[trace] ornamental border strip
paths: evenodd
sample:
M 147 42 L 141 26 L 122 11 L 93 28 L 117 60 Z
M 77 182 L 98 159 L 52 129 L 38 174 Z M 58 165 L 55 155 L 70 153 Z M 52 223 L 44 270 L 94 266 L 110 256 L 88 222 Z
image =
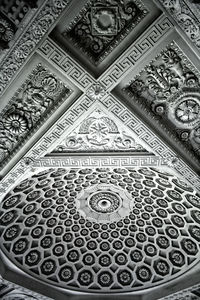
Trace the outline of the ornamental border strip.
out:
M 92 156 L 81 156 L 83 157 L 78 156 L 74 156 L 54 157 L 45 157 L 40 159 L 36 159 L 32 164 L 32 167 L 37 168 L 46 167 L 44 168 L 57 167 L 95 167 L 114 167 L 112 166 L 119 167 L 144 167 L 148 166 L 152 167 L 165 166 L 168 164 L 158 156 L 152 156 L 148 155 L 142 156 L 137 155 L 135 156 L 126 155 L 124 156 L 120 155 L 114 156 L 108 155 L 102 156 L 98 155 Z
M 179 26 L 184 32 L 195 46 L 200 52 L 200 22 L 198 21 L 198 17 L 195 14 L 190 7 L 190 4 L 183 0 L 176 0 L 176 4 L 173 4 L 173 2 L 162 0 L 158 0 L 164 8 L 168 11 Z M 187 27 L 189 26 L 187 23 L 189 19 L 193 24 L 193 29 L 195 25 L 197 30 L 196 34 L 192 32 L 185 30 L 184 25 Z M 184 16 L 186 16 L 186 14 L 184 11 L 184 5 L 189 11 L 189 13 L 187 13 L 187 19 L 184 20 Z M 181 16 L 182 14 L 182 18 L 181 20 Z
M 3 67 L 1 64 L 0 83 L 0 94 L 3 94 L 4 91 L 26 60 L 33 51 L 42 38 L 47 32 L 51 26 L 53 24 L 63 11 L 69 4 L 71 0 L 64 0 L 60 1 L 54 0 L 48 0 L 40 9 L 36 16 L 27 28 L 27 29 L 21 37 L 17 42 L 8 56 L 3 61 Z
M 183 161 L 176 159 L 176 153 L 166 146 L 159 137 L 155 136 L 153 132 L 144 124 L 138 118 L 113 96 L 108 96 L 100 101 L 105 108 L 116 116 L 136 134 L 139 138 L 143 140 L 160 156 L 175 170 L 199 191 L 200 191 L 200 180 L 196 173 Z M 30 158 L 30 160 L 34 160 L 39 159 L 46 154 L 47 150 L 56 140 L 60 138 L 67 128 L 70 128 L 79 117 L 91 107 L 94 103 L 98 103 L 99 101 L 94 101 L 83 94 L 66 113 L 57 120 L 56 122 L 36 144 L 27 152 L 26 157 Z M 19 161 L 13 168 L 2 180 L 0 184 L 0 193 L 3 194 L 16 182 L 16 178 L 20 179 L 22 177 L 26 170 L 30 168 L 30 164 L 22 164 L 23 158 L 20 163 Z M 172 163 L 175 158 L 176 162 Z
M 52 40 L 48 37 L 49 38 L 45 39 L 41 46 L 38 48 L 37 53 L 58 67 L 63 71 L 65 76 L 70 80 L 79 88 L 84 91 L 87 88 L 96 82 L 95 78 L 94 78 L 83 68 L 76 63 L 76 61 L 61 48 Z
M 125 77 L 126 74 L 131 71 L 131 70 L 139 60 L 151 50 L 155 45 L 159 43 L 163 36 L 173 29 L 172 24 L 168 18 L 164 15 L 161 15 L 141 36 L 138 40 L 125 51 L 114 63 L 111 67 L 106 70 L 99 78 L 99 80 L 105 88 L 110 90 L 114 88 L 119 82 L 122 77 Z

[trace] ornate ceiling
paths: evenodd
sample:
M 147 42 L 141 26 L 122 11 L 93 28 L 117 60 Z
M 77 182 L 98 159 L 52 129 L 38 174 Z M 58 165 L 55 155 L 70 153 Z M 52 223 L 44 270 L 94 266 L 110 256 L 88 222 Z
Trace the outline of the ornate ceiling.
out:
M 187 0 L 100 0 L 96 1 L 78 0 L 40 0 L 36 1 L 16 0 L 0 0 L 0 178 L 0 272 L 1 276 L 0 295 L 3 300 L 14 299 L 83 299 L 95 297 L 99 299 L 112 299 L 114 295 L 126 299 L 199 299 L 200 258 L 199 254 L 200 230 L 200 79 L 199 53 L 200 49 L 200 4 Z

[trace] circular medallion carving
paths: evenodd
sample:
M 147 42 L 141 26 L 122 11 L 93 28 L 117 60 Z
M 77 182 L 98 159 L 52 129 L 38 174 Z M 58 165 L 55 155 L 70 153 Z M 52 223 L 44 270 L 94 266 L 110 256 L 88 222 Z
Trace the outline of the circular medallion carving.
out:
M 178 104 L 175 111 L 175 115 L 178 121 L 182 122 L 183 123 L 190 123 L 198 119 L 200 109 L 200 105 L 199 104 L 195 99 L 191 99 L 187 98 Z
M 97 293 L 114 293 L 140 290 L 166 282 L 184 274 L 199 261 L 200 223 L 200 196 L 184 182 L 170 174 L 150 168 L 126 169 L 95 168 L 97 169 L 53 169 L 33 175 L 14 187 L 5 197 L 0 206 L 0 248 L 10 260 L 26 273 L 38 279 L 64 288 Z
M 89 200 L 88 203 L 89 205 L 94 211 L 102 213 L 111 213 L 115 211 L 119 208 L 121 201 L 119 197 L 115 194 L 111 192 L 98 192 L 91 195 Z

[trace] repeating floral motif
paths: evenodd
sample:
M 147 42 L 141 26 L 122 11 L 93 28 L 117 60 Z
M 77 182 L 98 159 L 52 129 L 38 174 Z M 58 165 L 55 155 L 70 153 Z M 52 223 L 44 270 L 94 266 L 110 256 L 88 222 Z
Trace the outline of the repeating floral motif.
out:
M 189 37 L 196 46 L 200 49 L 200 23 L 197 17 L 192 11 L 189 6 L 189 2 L 184 0 L 172 0 L 174 1 L 168 0 L 159 0 L 163 5 L 176 19 L 181 27 L 184 31 Z
M 58 1 L 56 0 L 48 0 L 39 12 L 36 18 L 33 18 L 33 21 L 28 23 L 23 35 L 17 40 L 13 49 L 2 61 L 0 76 L 0 94 L 2 94 L 4 90 L 17 71 L 18 71 L 20 66 L 24 63 L 25 59 L 31 54 L 35 47 L 53 23 L 68 4 L 70 2 L 67 0 Z M 30 6 L 34 6 L 35 1 L 28 2 Z
M 185 142 L 185 145 L 193 151 L 198 158 L 200 150 L 198 134 L 200 111 L 200 88 L 199 75 L 195 69 L 188 60 L 174 43 L 173 43 L 164 50 L 138 75 L 135 78 L 124 90 L 126 92 L 134 99 L 138 98 L 156 115 L 166 122 L 170 129 L 174 131 L 181 141 Z
M 140 1 L 136 0 L 121 1 L 111 0 L 100 0 L 96 1 L 92 1 L 84 15 L 76 24 L 72 24 L 63 32 L 63 36 L 72 41 L 77 47 L 81 49 L 94 64 L 99 64 L 121 41 L 145 16 L 147 13 L 146 9 Z
M 113 120 L 100 110 L 97 110 L 89 115 L 76 130 L 71 133 L 66 137 L 65 141 L 61 142 L 52 153 L 62 153 L 85 152 L 98 152 L 121 151 L 148 152 L 144 147 L 140 145 L 129 135 L 123 130 L 118 127 Z
M 183 274 L 199 260 L 200 222 L 200 195 L 195 192 L 193 188 L 169 173 L 162 172 L 154 168 L 106 168 L 47 169 L 24 180 L 7 193 L 0 206 L 0 218 L 1 248 L 11 261 L 24 271 L 43 281 L 63 287 L 82 291 L 109 292 L 123 292 L 139 290 L 157 285 L 165 282 Z
M 12 25 L 6 20 L 0 16 L 0 50 L 5 48 L 8 47 L 8 42 L 11 41 L 14 35 L 14 29 Z
M 11 157 L 14 152 L 21 144 L 36 128 L 39 124 L 50 112 L 62 99 L 71 93 L 71 92 L 65 85 L 46 69 L 42 65 L 38 65 L 32 72 L 22 86 L 16 93 L 7 106 L 6 106 L 1 115 L 0 128 L 0 163 L 4 162 Z

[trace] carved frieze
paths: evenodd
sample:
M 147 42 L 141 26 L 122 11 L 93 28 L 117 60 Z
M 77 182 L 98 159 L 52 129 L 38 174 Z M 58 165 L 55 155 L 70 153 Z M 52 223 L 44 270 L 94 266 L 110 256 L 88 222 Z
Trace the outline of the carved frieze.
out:
M 15 31 L 15 29 L 11 22 L 10 22 L 4 17 L 0 14 L 0 51 L 8 47 L 8 44 L 12 39 L 14 35 Z
M 40 63 L 31 73 L 23 84 L 15 94 L 8 104 L 1 113 L 0 120 L 0 164 L 5 163 L 23 143 L 37 128 L 40 123 L 44 121 L 47 116 L 63 99 L 70 95 L 71 90 L 64 85 L 58 78 L 43 66 Z
M 172 43 L 164 50 L 142 71 L 130 83 L 124 90 L 127 93 L 132 97 L 133 101 L 137 100 L 147 107 L 156 115 L 166 122 L 170 128 L 174 131 L 179 138 L 183 142 L 198 155 L 200 154 L 200 87 L 199 74 L 191 63 L 175 43 Z
M 125 128 L 117 125 L 114 120 L 109 117 L 99 109 L 97 109 L 83 120 L 76 129 L 67 136 L 64 141 L 57 146 L 52 152 L 52 154 L 60 153 L 99 152 L 130 152 L 140 152 L 147 153 L 147 151 L 144 147 L 137 143 L 131 134 L 126 132 Z
M 31 9 L 37 7 L 37 1 L 35 0 L 32 1 L 28 0 L 24 1 L 24 0 L 13 1 L 15 0 L 7 1 L 4 0 L 0 2 L 0 52 L 4 49 L 9 47 L 9 42 L 13 39 L 16 32 L 21 26 Z
M 76 23 L 72 23 L 63 33 L 64 37 L 69 40 L 89 58 L 94 64 L 98 65 L 130 32 L 145 16 L 148 12 L 140 0 L 132 0 L 126 1 L 122 0 L 118 1 L 114 0 L 100 0 L 96 1 L 93 1 L 89 4 L 85 13 L 81 15 Z
M 46 0 L 42 8 L 37 11 L 37 15 L 30 20 L 28 24 L 26 24 L 25 28 L 20 28 L 24 30 L 22 35 L 20 35 L 11 51 L 7 53 L 0 62 L 0 94 L 3 93 L 8 84 L 17 72 L 26 59 L 31 53 L 35 48 L 38 43 L 47 31 L 60 14 L 67 6 L 69 2 L 68 0 Z M 35 6 L 35 1 L 27 1 L 28 5 L 32 7 Z M 5 5 L 10 5 L 11 1 L 4 1 Z M 19 2 L 21 2 L 25 5 L 23 0 Z
M 174 1 L 168 0 L 159 0 L 162 4 L 169 12 L 175 19 L 183 30 L 192 41 L 197 47 L 199 50 L 200 48 L 200 23 L 198 18 L 194 13 L 190 7 L 189 2 L 191 1 L 185 0 L 172 0 Z

